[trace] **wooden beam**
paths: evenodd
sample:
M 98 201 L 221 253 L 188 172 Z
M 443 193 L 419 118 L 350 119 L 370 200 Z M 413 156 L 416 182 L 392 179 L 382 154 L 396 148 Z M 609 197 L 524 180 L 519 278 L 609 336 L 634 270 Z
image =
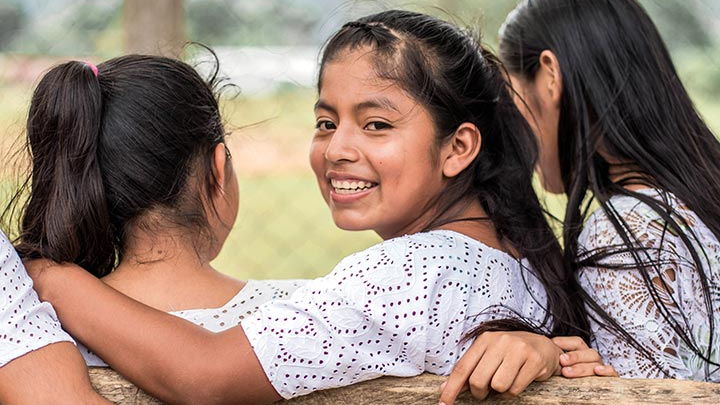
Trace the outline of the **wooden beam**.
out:
M 577 379 L 567 379 L 560 377 L 555 377 L 543 383 L 533 383 L 521 396 L 514 398 L 504 398 L 496 394 L 485 401 L 478 401 L 466 393 L 459 398 L 457 405 L 497 404 L 516 405 L 550 405 L 571 404 L 594 405 L 677 404 L 700 405 L 709 404 L 716 405 L 720 404 L 720 384 L 677 380 L 626 379 L 593 377 Z M 319 405 L 342 404 L 367 405 L 374 404 L 438 404 L 438 388 L 445 379 L 439 376 L 424 374 L 413 378 L 403 378 L 387 377 L 342 388 L 317 392 L 285 402 L 289 405 Z M 90 368 L 91 381 L 99 393 L 117 404 L 124 405 L 158 405 L 162 403 L 146 394 L 141 390 L 110 369 L 100 368 Z

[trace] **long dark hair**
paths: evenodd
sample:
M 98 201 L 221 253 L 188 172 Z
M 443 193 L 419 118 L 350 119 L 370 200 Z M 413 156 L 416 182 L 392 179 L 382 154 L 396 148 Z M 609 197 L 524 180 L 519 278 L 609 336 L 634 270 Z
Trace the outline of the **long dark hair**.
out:
M 218 82 L 217 67 L 206 82 L 191 66 L 177 60 L 155 56 L 129 55 L 109 60 L 95 67 L 83 62 L 72 61 L 54 67 L 41 79 L 33 95 L 27 122 L 27 142 L 25 146 L 32 162 L 31 170 L 4 213 L 22 211 L 16 248 L 23 258 L 48 258 L 60 262 L 74 262 L 99 277 L 108 274 L 123 257 L 127 234 L 131 227 L 148 230 L 161 226 L 180 226 L 192 229 L 199 239 L 209 237 L 206 209 L 214 182 L 210 159 L 214 146 L 224 141 L 224 131 L 214 90 Z
M 720 239 L 720 144 L 696 111 L 677 74 L 668 52 L 656 28 L 647 14 L 635 0 L 529 0 L 522 3 L 510 14 L 501 31 L 500 56 L 509 72 L 534 80 L 542 50 L 551 50 L 557 58 L 562 76 L 562 91 L 558 137 L 560 166 L 568 203 L 564 221 L 564 240 L 566 260 L 576 270 L 596 265 L 611 254 L 627 254 L 632 257 L 656 306 L 684 343 L 710 365 L 710 352 L 717 343 L 713 343 L 714 323 L 709 281 L 710 267 L 701 241 L 670 203 L 626 188 L 630 184 L 642 184 L 671 192 L 700 218 L 716 238 Z M 652 284 L 652 276 L 661 274 L 660 263 L 647 259 L 635 234 L 608 200 L 615 195 L 625 195 L 638 199 L 655 211 L 665 223 L 665 230 L 677 234 L 690 252 L 700 277 L 704 302 L 707 309 L 710 337 L 706 351 L 687 332 L 690 328 L 686 316 L 674 317 L 662 298 L 662 286 Z M 578 256 L 578 239 L 591 204 L 583 202 L 589 190 L 624 242 L 623 247 L 608 247 Z M 647 348 L 640 344 L 585 293 L 588 306 L 599 318 L 598 323 L 624 339 L 660 367 Z M 613 166 L 602 157 L 601 151 L 626 164 Z M 618 169 L 622 180 L 612 182 L 610 169 Z
M 482 148 L 473 163 L 456 177 L 443 196 L 441 214 L 428 225 L 429 229 L 454 220 L 455 207 L 473 199 L 479 200 L 494 226 L 501 243 L 511 247 L 529 261 L 547 291 L 548 309 L 545 326 L 550 317 L 554 318 L 553 334 L 584 334 L 586 330 L 584 311 L 571 300 L 575 289 L 573 278 L 563 265 L 561 248 L 547 222 L 532 185 L 533 168 L 538 152 L 533 133 L 514 104 L 496 58 L 472 35 L 451 24 L 430 16 L 407 11 L 391 10 L 368 16 L 347 24 L 329 40 L 325 47 L 320 68 L 320 88 L 324 66 L 348 50 L 368 46 L 375 54 L 375 69 L 379 77 L 396 83 L 428 110 L 433 118 L 440 144 L 450 137 L 462 123 L 468 122 L 477 126 L 482 134 Z

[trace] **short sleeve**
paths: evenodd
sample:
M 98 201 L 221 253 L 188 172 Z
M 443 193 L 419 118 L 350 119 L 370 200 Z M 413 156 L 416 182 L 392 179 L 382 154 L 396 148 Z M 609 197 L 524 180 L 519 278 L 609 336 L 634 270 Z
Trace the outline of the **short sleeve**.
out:
M 0 231 L 0 270 L 2 278 L 0 284 L 0 367 L 18 357 L 52 343 L 64 341 L 74 342 L 62 329 L 52 306 L 48 303 L 41 303 L 32 287 L 32 282 L 16 252 L 4 234 Z
M 681 336 L 664 317 L 660 307 L 653 298 L 633 257 L 624 247 L 623 240 L 603 212 L 597 211 L 588 221 L 579 239 L 581 258 L 609 249 L 611 253 L 593 266 L 583 268 L 579 277 L 580 284 L 596 303 L 648 352 L 649 357 L 631 345 L 609 327 L 589 308 L 594 336 L 594 344 L 607 363 L 613 365 L 621 376 L 635 378 L 707 379 L 702 374 L 705 367 L 683 341 Z M 659 215 L 646 205 L 628 197 L 614 199 L 614 206 L 625 220 L 630 233 L 636 237 L 640 259 L 654 270 L 648 276 L 657 293 L 657 300 L 662 303 L 674 319 L 681 320 L 682 332 L 700 344 L 701 350 L 707 350 L 710 332 L 706 329 L 708 313 L 701 294 L 701 283 L 688 248 L 676 233 L 669 229 Z M 718 255 L 716 238 L 703 234 L 710 242 L 705 248 L 711 258 L 709 268 L 717 274 Z M 714 297 L 714 307 L 718 308 L 720 297 Z M 715 323 L 720 322 L 720 316 L 715 313 Z M 700 225 L 696 216 L 691 223 Z M 715 274 L 715 287 L 718 280 Z
M 483 321 L 506 315 L 505 310 L 510 307 L 519 314 L 535 307 L 526 294 L 515 291 L 510 279 L 518 281 L 513 267 L 493 258 L 496 253 L 470 252 L 462 240 L 433 236 L 425 239 L 421 236 L 397 238 L 345 258 L 330 275 L 310 282 L 293 294 L 290 299 L 265 304 L 252 316 L 244 320 L 242 325 L 269 379 L 281 396 L 289 398 L 323 389 L 343 386 L 382 376 L 415 376 L 427 371 L 446 375 L 468 346 L 463 337 L 472 327 Z

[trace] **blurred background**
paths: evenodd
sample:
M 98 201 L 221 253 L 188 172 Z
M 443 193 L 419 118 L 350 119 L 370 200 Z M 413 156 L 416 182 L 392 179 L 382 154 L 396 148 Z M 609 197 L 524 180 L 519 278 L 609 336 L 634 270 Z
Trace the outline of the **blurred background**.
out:
M 21 144 L 32 87 L 50 66 L 71 59 L 99 62 L 129 52 L 162 54 L 180 57 L 202 69 L 203 54 L 182 47 L 188 41 L 197 41 L 212 47 L 219 56 L 221 71 L 240 89 L 221 101 L 227 129 L 233 132 L 228 141 L 239 178 L 241 197 L 239 218 L 221 254 L 214 263 L 217 269 L 242 279 L 293 278 L 317 277 L 328 273 L 342 257 L 380 241 L 372 232 L 347 232 L 335 228 L 309 168 L 306 155 L 314 127 L 313 105 L 319 52 L 324 41 L 346 21 L 369 13 L 391 8 L 411 9 L 435 15 L 481 32 L 486 43 L 494 49 L 499 28 L 508 12 L 516 6 L 517 0 L 356 1 L 340 0 L 81 0 L 0 0 L 0 171 L 0 208 L 4 208 L 23 168 L 21 163 L 9 158 Z M 660 29 L 683 80 L 700 111 L 716 134 L 720 134 L 720 25 L 720 0 L 641 0 Z M 551 212 L 561 216 L 562 197 L 540 194 Z

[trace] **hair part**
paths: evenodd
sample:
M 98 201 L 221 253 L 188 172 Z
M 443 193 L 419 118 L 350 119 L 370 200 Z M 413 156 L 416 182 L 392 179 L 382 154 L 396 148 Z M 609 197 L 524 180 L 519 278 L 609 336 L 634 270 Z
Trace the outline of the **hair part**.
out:
M 395 83 L 429 111 L 436 127 L 438 144 L 448 142 L 462 123 L 471 123 L 479 129 L 483 137 L 481 150 L 471 165 L 450 181 L 447 191 L 440 198 L 437 217 L 425 226 L 428 230 L 446 223 L 464 219 L 456 217 L 459 207 L 477 199 L 489 217 L 501 242 L 516 251 L 531 263 L 535 273 L 548 291 L 548 312 L 544 324 L 534 329 L 541 332 L 554 320 L 553 334 L 585 335 L 588 331 L 583 310 L 573 303 L 574 281 L 563 265 L 560 246 L 544 217 L 544 213 L 532 186 L 533 169 L 538 153 L 535 139 L 529 126 L 515 106 L 497 60 L 474 36 L 451 24 L 429 16 L 407 11 L 391 10 L 361 18 L 345 25 L 326 44 L 321 61 L 318 89 L 322 87 L 323 67 L 350 51 L 367 48 L 374 54 L 374 68 L 379 78 Z

